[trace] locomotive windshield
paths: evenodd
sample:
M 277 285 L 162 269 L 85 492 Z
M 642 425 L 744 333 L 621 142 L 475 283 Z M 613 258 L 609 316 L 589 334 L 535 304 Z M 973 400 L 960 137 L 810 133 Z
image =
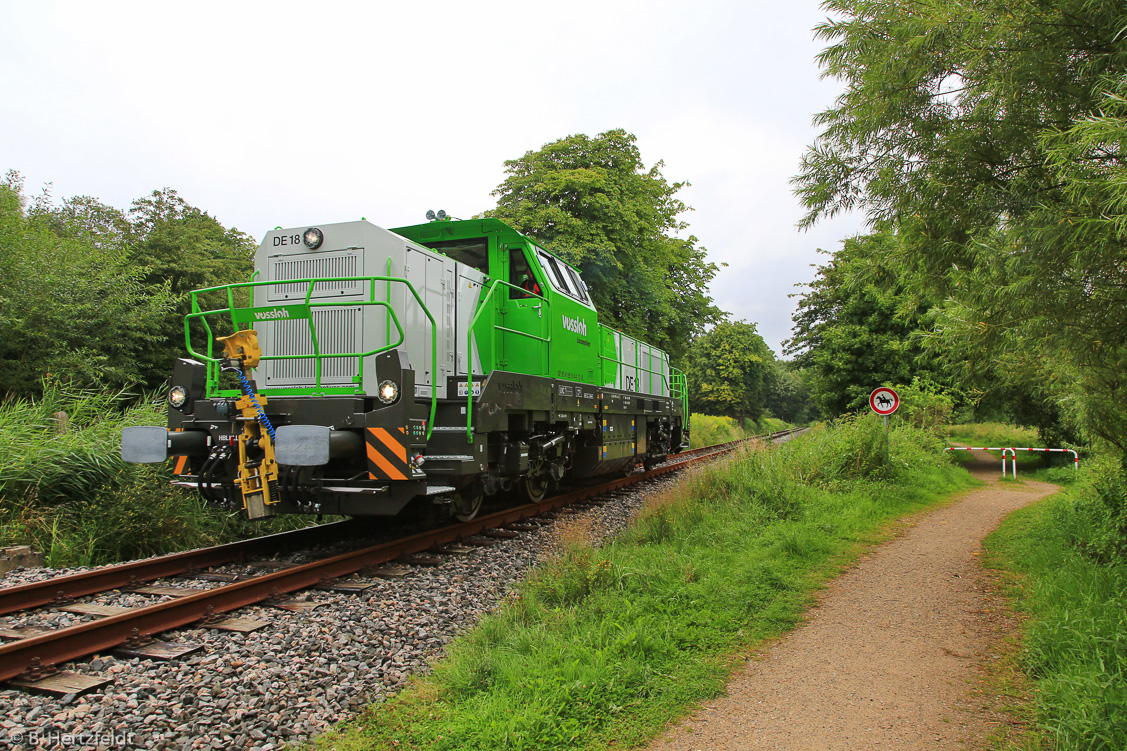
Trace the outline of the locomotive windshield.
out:
M 590 303 L 586 287 L 576 271 L 569 266 L 545 251 L 538 249 L 541 263 L 549 277 L 551 285 L 568 296 L 586 304 Z
M 590 303 L 587 287 L 577 272 L 573 268 L 564 266 L 565 270 L 570 276 L 573 282 L 575 288 L 579 294 L 579 299 L 586 303 Z

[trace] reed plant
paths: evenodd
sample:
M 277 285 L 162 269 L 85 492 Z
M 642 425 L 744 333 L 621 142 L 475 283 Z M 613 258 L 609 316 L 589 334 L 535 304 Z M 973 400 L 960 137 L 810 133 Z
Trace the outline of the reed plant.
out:
M 120 460 L 120 440 L 122 428 L 135 425 L 159 425 L 165 422 L 163 400 L 137 399 L 129 394 L 71 390 L 48 382 L 40 398 L 11 400 L 0 405 L 0 546 L 30 545 L 43 553 L 47 565 L 56 567 L 97 565 L 209 545 L 305 524 L 299 517 L 258 525 L 245 521 L 240 513 L 207 507 L 195 493 L 170 486 L 171 469 L 166 465 L 130 465 Z

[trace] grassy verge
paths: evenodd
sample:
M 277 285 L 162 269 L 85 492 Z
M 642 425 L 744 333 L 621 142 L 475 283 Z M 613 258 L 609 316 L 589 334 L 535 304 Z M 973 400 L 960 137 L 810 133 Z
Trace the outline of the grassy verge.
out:
M 1034 685 L 1032 700 L 1040 747 L 1059 749 L 1127 749 L 1127 501 L 1127 482 L 1121 469 L 1098 460 L 1088 463 L 1077 476 L 1073 471 L 1054 467 L 1038 474 L 1057 483 L 1076 480 L 1066 491 L 1011 514 L 985 542 L 985 564 L 1004 571 L 1011 583 L 1009 592 L 1018 608 L 1027 614 L 1021 666 Z M 1027 735 L 1017 747 L 1036 747 Z
M 44 553 L 46 564 L 53 567 L 98 565 L 230 541 L 307 524 L 301 516 L 260 524 L 249 523 L 240 512 L 224 512 L 205 506 L 196 494 L 169 486 L 169 465 L 128 465 L 119 460 L 121 429 L 130 425 L 164 425 L 164 407 L 145 404 L 124 407 L 121 395 L 68 392 L 50 387 L 38 401 L 16 400 L 0 405 L 0 546 L 29 545 Z M 61 411 L 68 415 L 64 431 L 53 416 Z
M 922 509 L 971 482 L 968 476 L 945 459 L 939 438 L 906 426 L 892 431 L 888 453 L 879 419 L 872 416 L 830 427 L 822 426 L 776 449 L 748 449 L 727 463 L 705 469 L 647 504 L 630 530 L 608 547 L 592 549 L 581 529 L 562 534 L 559 556 L 532 574 L 517 596 L 455 643 L 431 676 L 414 680 L 406 691 L 317 742 L 321 749 L 598 749 L 630 747 L 646 741 L 701 700 L 719 695 L 731 672 L 755 646 L 795 626 L 815 591 L 870 545 L 888 535 L 889 523 L 907 512 Z
M 745 420 L 742 426 L 736 419 L 729 417 L 719 417 L 696 414 L 692 415 L 691 448 L 699 448 L 743 439 L 753 435 L 760 435 L 785 430 L 794 426 L 779 419 L 766 417 L 757 422 Z

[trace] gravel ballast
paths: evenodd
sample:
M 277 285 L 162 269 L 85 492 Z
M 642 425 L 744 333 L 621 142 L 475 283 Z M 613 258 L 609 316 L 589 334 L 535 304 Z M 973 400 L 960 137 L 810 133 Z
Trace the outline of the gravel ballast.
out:
M 443 653 L 446 644 L 502 601 L 539 561 L 553 549 L 557 525 L 589 519 L 594 537 L 602 541 L 622 530 L 645 496 L 669 487 L 674 480 L 663 478 L 638 488 L 620 490 L 601 506 L 548 523 L 465 556 L 449 556 L 437 567 L 411 566 L 403 578 L 381 579 L 360 595 L 306 590 L 294 598 L 321 605 L 304 614 L 268 607 L 245 607 L 231 615 L 268 621 L 269 627 L 245 634 L 203 628 L 183 629 L 161 635 L 162 640 L 203 645 L 201 652 L 170 662 L 100 655 L 59 668 L 115 679 L 102 693 L 53 698 L 0 689 L 0 749 L 26 750 L 31 748 L 274 749 L 309 738 L 392 693 Z M 2 620 L 7 627 L 59 628 L 84 622 L 91 617 L 42 609 Z M 79 600 L 107 605 L 138 606 L 159 602 L 162 598 L 116 591 Z M 10 586 L 83 570 L 19 569 L 0 579 L 0 586 Z M 218 585 L 176 578 L 161 582 L 178 586 L 206 588 Z M 278 558 L 300 562 L 312 558 L 308 552 Z M 235 566 L 216 569 L 248 572 Z

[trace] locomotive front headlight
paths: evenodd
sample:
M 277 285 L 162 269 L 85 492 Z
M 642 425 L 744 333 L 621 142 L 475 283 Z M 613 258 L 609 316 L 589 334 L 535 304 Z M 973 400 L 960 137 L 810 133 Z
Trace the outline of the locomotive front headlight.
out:
M 310 249 L 317 249 L 323 243 L 323 232 L 318 228 L 308 228 L 303 235 L 303 243 Z
M 171 406 L 177 409 L 183 408 L 188 399 L 188 392 L 186 388 L 179 385 L 174 385 L 169 391 L 168 400 Z
M 399 394 L 399 388 L 398 384 L 390 380 L 385 380 L 379 384 L 377 396 L 383 403 L 388 404 L 394 403 L 397 399 Z

